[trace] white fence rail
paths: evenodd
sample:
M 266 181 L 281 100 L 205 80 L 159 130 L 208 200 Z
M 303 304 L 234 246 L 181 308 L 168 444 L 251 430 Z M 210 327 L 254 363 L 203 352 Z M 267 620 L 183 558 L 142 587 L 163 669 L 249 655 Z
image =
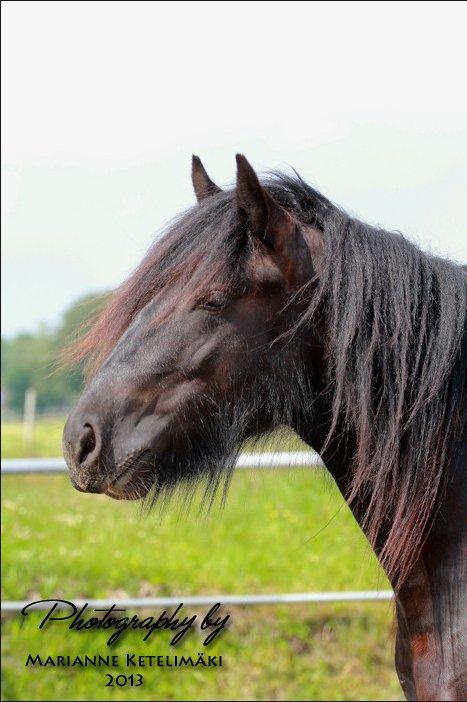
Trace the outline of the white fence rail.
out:
M 367 591 L 289 593 L 267 594 L 186 596 L 168 597 L 128 598 L 114 600 L 77 600 L 73 602 L 79 606 L 87 602 L 91 608 L 109 607 L 113 604 L 124 609 L 167 607 L 177 605 L 182 602 L 186 605 L 212 605 L 219 602 L 225 605 L 243 605 L 282 604 L 373 601 L 388 601 L 394 596 L 392 590 L 372 590 Z M 318 454 L 312 451 L 306 452 L 244 453 L 239 455 L 236 466 L 240 468 L 289 468 L 321 466 L 322 462 Z M 2 459 L 1 464 L 1 474 L 62 473 L 68 471 L 65 462 L 62 458 L 48 458 L 38 459 L 29 458 L 25 459 Z M 26 601 L 5 601 L 0 604 L 2 612 L 13 612 L 20 611 L 29 603 Z M 47 609 L 49 605 L 45 603 L 36 605 L 36 609 Z
M 319 455 L 313 451 L 300 451 L 296 452 L 276 452 L 254 453 L 243 453 L 238 456 L 236 468 L 287 468 L 306 467 L 322 465 Z M 1 459 L 1 473 L 58 473 L 67 471 L 66 463 L 63 458 L 28 458 L 24 459 Z
M 290 593 L 247 595 L 224 595 L 164 597 L 129 598 L 114 600 L 103 599 L 73 600 L 73 604 L 79 608 L 87 603 L 90 608 L 108 608 L 113 604 L 124 609 L 156 608 L 176 606 L 182 602 L 187 606 L 206 606 L 213 605 L 219 602 L 225 605 L 295 604 L 300 603 L 322 603 L 374 601 L 386 601 L 392 599 L 393 591 L 373 591 L 318 592 L 314 593 Z M 2 602 L 2 611 L 7 612 L 20 611 L 30 602 L 26 601 Z M 39 603 L 32 608 L 39 610 L 48 610 L 50 606 L 50 599 Z

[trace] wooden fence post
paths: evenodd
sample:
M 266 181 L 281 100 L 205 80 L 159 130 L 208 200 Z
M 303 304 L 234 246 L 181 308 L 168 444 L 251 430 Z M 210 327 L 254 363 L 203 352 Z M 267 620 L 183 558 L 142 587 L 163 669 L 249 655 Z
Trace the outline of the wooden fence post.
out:
M 35 388 L 28 388 L 25 393 L 24 407 L 23 424 L 24 440 L 25 446 L 29 448 L 32 444 L 33 440 L 36 408 L 36 402 L 37 394 Z

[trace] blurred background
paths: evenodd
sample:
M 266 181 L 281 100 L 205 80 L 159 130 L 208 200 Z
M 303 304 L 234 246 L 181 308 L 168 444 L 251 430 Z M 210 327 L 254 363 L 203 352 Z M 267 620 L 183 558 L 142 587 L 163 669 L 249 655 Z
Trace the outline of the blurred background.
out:
M 64 417 L 82 387 L 82 369 L 60 370 L 55 366 L 62 347 L 136 265 L 163 225 L 194 202 L 190 177 L 191 153 L 200 155 L 211 177 L 222 186 L 235 180 L 234 153 L 243 151 L 258 171 L 294 169 L 333 200 L 366 221 L 403 232 L 424 249 L 466 262 L 467 113 L 464 30 L 467 14 L 465 2 L 6 2 L 2 4 L 2 457 L 58 457 Z M 141 516 L 134 506 L 74 492 L 64 476 L 3 477 L 3 598 L 13 600 L 59 596 L 73 597 L 371 589 L 388 586 L 347 509 L 324 473 L 294 468 L 281 471 L 244 471 L 235 476 L 227 506 L 202 519 L 196 513 Z M 402 699 L 393 667 L 392 612 L 389 603 L 359 604 L 234 608 L 232 629 L 216 646 L 228 661 L 224 671 L 158 671 L 143 688 L 118 690 L 127 699 Z M 63 653 L 69 644 L 58 630 L 46 638 L 30 623 L 11 616 L 4 622 L 4 699 L 109 699 L 101 673 L 62 670 L 24 671 L 23 653 L 32 647 Z M 98 637 L 85 635 L 72 645 L 85 651 L 106 646 Z M 303 449 L 296 438 L 286 433 L 267 447 Z M 157 644 L 165 654 L 169 642 L 161 639 Z M 137 638 L 124 646 L 142 648 Z M 198 652 L 197 639 L 185 648 Z

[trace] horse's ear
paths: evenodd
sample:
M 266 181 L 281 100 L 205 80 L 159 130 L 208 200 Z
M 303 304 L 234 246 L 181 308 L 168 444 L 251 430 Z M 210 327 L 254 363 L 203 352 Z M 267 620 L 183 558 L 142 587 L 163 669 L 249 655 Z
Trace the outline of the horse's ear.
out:
M 262 187 L 254 170 L 245 157 L 238 153 L 236 157 L 237 165 L 237 202 L 240 216 L 247 219 L 248 225 L 252 234 L 261 240 L 272 249 L 279 250 L 284 242 L 284 238 L 293 230 L 293 221 L 287 211 Z
M 211 195 L 222 191 L 211 179 L 210 179 L 199 157 L 193 154 L 192 159 L 192 181 L 197 201 L 200 202 Z

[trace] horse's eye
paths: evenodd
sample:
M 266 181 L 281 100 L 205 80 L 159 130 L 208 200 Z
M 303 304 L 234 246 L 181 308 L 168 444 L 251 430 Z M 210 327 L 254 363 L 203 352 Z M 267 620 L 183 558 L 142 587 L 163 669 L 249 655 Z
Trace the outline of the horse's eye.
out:
M 204 309 L 212 311 L 218 311 L 223 309 L 226 305 L 228 301 L 228 298 L 226 294 L 220 291 L 215 291 L 201 302 L 200 306 Z

